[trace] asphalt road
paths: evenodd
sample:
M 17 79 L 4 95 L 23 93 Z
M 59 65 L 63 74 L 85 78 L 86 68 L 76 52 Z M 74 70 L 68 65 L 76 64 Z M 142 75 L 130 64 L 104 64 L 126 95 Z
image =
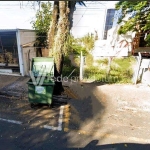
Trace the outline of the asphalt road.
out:
M 150 145 L 148 144 L 125 143 L 109 144 L 102 145 L 98 145 L 99 141 L 99 139 L 91 140 L 86 146 L 82 147 L 78 147 L 79 143 L 84 141 L 85 138 L 88 138 L 84 135 L 80 135 L 80 142 L 76 144 L 77 145 L 72 147 L 69 143 L 69 139 L 68 135 L 69 133 L 61 131 L 53 131 L 45 129 L 37 128 L 33 128 L 22 125 L 23 126 L 0 121 L 0 150 L 60 150 L 73 149 L 98 150 L 148 150 L 150 149 Z M 75 132 L 72 136 L 76 136 Z
M 108 125 L 104 126 L 102 130 L 100 127 L 95 130 L 87 131 L 79 129 L 79 124 L 74 128 L 73 124 L 76 116 L 70 117 L 71 121 L 67 131 L 66 128 L 66 122 L 63 122 L 61 131 L 56 131 L 49 129 L 45 129 L 43 125 L 52 125 L 57 126 L 58 124 L 60 109 L 60 107 L 54 109 L 50 109 L 45 106 L 41 106 L 32 110 L 27 100 L 21 101 L 16 99 L 12 99 L 1 97 L 0 98 L 0 150 L 55 150 L 78 149 L 95 150 L 93 149 L 100 150 L 150 150 L 150 144 L 141 144 L 146 142 L 141 138 L 133 138 L 126 136 L 122 136 L 122 130 L 129 130 L 123 125 L 120 126 L 116 124 L 115 129 L 119 130 L 115 132 L 116 134 L 108 132 L 107 133 L 105 129 L 109 126 Z M 148 134 L 148 129 L 142 130 L 137 129 L 136 132 L 141 135 L 143 131 L 147 131 Z M 110 124 L 113 122 L 110 122 L 109 127 L 114 130 L 114 127 Z M 64 110 L 64 120 L 65 118 L 65 113 L 69 111 Z M 22 123 L 14 122 L 16 123 L 10 121 L 19 121 Z M 82 120 L 83 119 L 82 115 L 85 113 L 81 113 Z M 79 121 L 80 125 L 83 123 Z M 15 107 L 16 102 L 18 105 Z M 83 116 L 86 118 L 86 115 Z M 70 110 L 73 111 L 75 110 Z
M 139 88 L 132 86 L 106 85 L 85 84 L 81 85 L 76 83 L 68 85 L 74 92 L 73 99 L 68 102 L 71 106 L 71 109 L 64 109 L 63 114 L 63 119 L 60 116 L 60 106 L 50 110 L 47 106 L 38 106 L 37 108 L 31 109 L 28 101 L 25 96 L 16 98 L 12 97 L 8 98 L 0 96 L 0 150 L 52 150 L 80 149 L 95 150 L 93 149 L 104 150 L 150 150 L 150 137 L 149 139 L 150 131 L 149 132 L 150 125 L 149 121 L 150 119 L 149 115 L 150 109 L 150 101 L 149 99 L 150 95 L 149 88 Z M 58 127 L 62 119 L 63 121 L 61 127 L 63 128 L 60 131 L 51 129 L 44 128 L 45 125 Z M 10 84 L 6 90 L 11 87 L 14 87 L 14 84 Z M 19 85 L 17 89 L 21 89 Z M 18 79 L 19 84 L 20 86 L 20 82 Z
M 18 125 L 5 122 L 1 121 L 0 124 L 0 149 L 3 150 L 40 150 L 59 149 L 65 149 L 66 147 L 67 141 L 65 133 L 61 132 L 58 132 L 45 129 L 37 128 L 36 127 L 34 128 L 28 126 L 22 125 Z

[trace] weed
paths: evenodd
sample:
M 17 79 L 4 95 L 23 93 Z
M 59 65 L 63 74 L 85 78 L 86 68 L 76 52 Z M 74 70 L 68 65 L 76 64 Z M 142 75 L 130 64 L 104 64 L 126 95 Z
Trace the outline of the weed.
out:
M 133 57 L 127 57 L 125 58 L 114 58 L 113 62 L 111 63 L 111 67 L 109 75 L 107 75 L 107 68 L 103 69 L 99 69 L 98 67 L 93 66 L 89 66 L 89 67 L 85 69 L 84 74 L 85 77 L 91 79 L 95 79 L 95 81 L 107 83 L 132 83 L 132 81 L 133 71 L 131 67 L 135 60 Z M 103 63 L 107 64 L 107 63 L 106 59 L 101 59 L 103 60 L 98 60 L 98 63 Z
M 100 59 L 96 61 L 98 65 L 99 63 L 99 65 L 102 64 L 108 65 L 108 59 L 106 58 L 102 59 Z

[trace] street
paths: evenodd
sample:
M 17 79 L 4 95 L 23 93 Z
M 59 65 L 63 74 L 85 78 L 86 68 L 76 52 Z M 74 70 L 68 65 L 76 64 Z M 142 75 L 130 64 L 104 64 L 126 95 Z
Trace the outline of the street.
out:
M 126 149 L 133 150 L 139 150 L 143 149 L 145 150 L 149 150 L 150 146 L 149 144 L 145 144 L 133 143 L 121 142 L 123 143 L 114 143 L 104 144 L 100 144 L 103 139 L 104 138 L 99 138 L 95 139 L 92 137 L 88 135 L 79 134 L 75 132 L 71 132 L 69 133 L 61 131 L 54 131 L 36 127 L 31 127 L 24 125 L 18 125 L 0 121 L 0 145 L 1 143 L 0 149 L 3 150 L 5 149 L 10 150 L 36 150 L 50 150 L 57 149 L 55 150 L 75 149 L 79 149 L 96 150 L 94 149 L 101 150 L 128 150 Z M 76 147 L 75 145 L 69 146 L 69 142 L 76 143 Z M 77 144 L 88 143 L 82 147 Z M 73 139 L 70 139 L 70 136 L 74 136 L 74 142 Z M 110 140 L 115 138 L 105 137 L 105 138 L 110 139 Z M 116 140 L 118 139 L 116 136 Z
M 34 108 L 31 108 L 27 97 L 24 95 L 20 97 L 9 97 L 2 95 L 0 97 L 0 150 L 6 149 L 10 150 L 25 149 L 37 150 L 46 149 L 85 149 L 120 150 L 127 149 L 131 150 L 146 149 L 150 149 L 150 137 L 149 139 L 150 132 L 149 130 L 150 126 L 149 122 L 150 118 L 149 114 L 150 110 L 150 102 L 149 98 L 150 96 L 149 87 L 138 85 L 139 86 L 131 85 L 104 85 L 97 83 L 66 83 L 64 84 L 66 92 L 73 98 L 68 99 L 68 105 L 58 105 L 50 108 L 46 105 L 38 105 Z

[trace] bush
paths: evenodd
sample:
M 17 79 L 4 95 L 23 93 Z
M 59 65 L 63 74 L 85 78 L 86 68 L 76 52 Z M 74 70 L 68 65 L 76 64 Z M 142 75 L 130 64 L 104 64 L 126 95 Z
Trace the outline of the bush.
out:
M 148 34 L 145 40 L 147 42 L 146 46 L 150 46 L 150 34 Z
M 75 65 L 79 67 L 80 65 L 80 57 L 74 57 L 74 63 L 77 64 Z
M 72 77 L 72 76 L 79 76 L 79 68 L 78 67 L 73 67 L 73 66 L 67 67 L 65 66 L 63 67 L 63 71 L 62 74 L 63 76 L 69 76 Z M 72 74 L 71 73 L 74 70 L 74 72 Z M 70 74 L 72 75 L 70 76 Z M 75 69 L 75 70 L 74 69 Z
M 79 76 L 79 67 L 74 67 L 71 63 L 71 61 L 68 56 L 65 56 L 64 61 L 63 69 L 62 74 L 64 76 L 69 76 L 70 75 L 73 70 L 75 71 L 72 73 L 73 74 L 69 77 L 74 76 Z M 74 69 L 75 69 L 76 70 L 74 70 Z
M 90 54 L 88 54 L 85 58 L 85 64 L 88 66 L 92 66 L 94 61 L 93 58 L 94 57 Z
M 68 56 L 65 56 L 64 59 L 64 66 L 70 66 L 71 62 L 71 61 Z
M 103 64 L 108 65 L 108 59 L 106 58 L 102 59 L 100 59 L 96 61 L 98 64 Z

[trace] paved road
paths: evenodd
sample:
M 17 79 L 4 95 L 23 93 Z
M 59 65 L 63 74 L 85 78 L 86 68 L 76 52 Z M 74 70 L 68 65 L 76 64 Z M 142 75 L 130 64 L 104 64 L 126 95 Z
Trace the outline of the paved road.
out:
M 0 150 L 8 149 L 6 150 L 29 149 L 34 150 L 49 149 L 86 149 L 91 150 L 95 149 L 110 150 L 146 150 L 150 149 L 149 145 L 150 141 L 149 135 L 150 121 L 149 113 L 150 109 L 150 99 L 149 101 L 150 94 L 149 89 L 142 89 L 131 86 L 104 85 L 86 84 L 81 85 L 77 83 L 69 85 L 78 99 L 73 99 L 68 102 L 71 106 L 71 109 L 65 109 L 63 113 L 63 122 L 61 131 L 56 131 L 44 128 L 45 125 L 58 127 L 60 115 L 60 107 L 56 107 L 55 109 L 49 109 L 45 106 L 39 106 L 35 109 L 31 109 L 28 100 L 24 97 L 13 98 L 0 97 Z M 13 123 L 11 120 L 20 121 L 20 124 Z M 10 84 L 12 88 L 14 84 Z
M 35 127 L 33 128 L 29 126 L 23 125 L 18 125 L 5 122 L 2 122 L 1 120 L 0 125 L 0 149 L 3 150 L 24 150 L 28 149 L 35 150 L 39 150 L 43 149 L 45 150 L 54 149 L 58 150 L 57 149 L 63 148 L 65 149 L 67 142 L 67 140 L 65 136 L 65 133 L 61 132 L 51 131 L 52 130 L 43 129 Z
M 142 150 L 140 149 L 146 150 L 150 150 L 150 145 L 145 143 L 147 142 L 144 139 L 137 136 L 137 137 L 133 138 L 133 136 L 129 136 L 130 134 L 123 135 L 121 131 L 127 131 L 129 128 L 125 126 L 116 124 L 112 125 L 112 122 L 108 123 L 107 125 L 102 128 L 100 127 L 95 130 L 88 130 L 82 127 L 82 122 L 80 122 L 80 127 L 78 123 L 75 130 L 73 122 L 75 121 L 71 120 L 68 130 L 66 130 L 66 122 L 63 123 L 62 127 L 63 127 L 62 131 L 55 131 L 44 128 L 44 125 L 51 125 L 58 126 L 58 119 L 60 108 L 57 108 L 53 110 L 47 109 L 47 106 L 39 107 L 35 109 L 30 109 L 29 103 L 24 100 L 25 103 L 19 103 L 19 100 L 15 99 L 10 100 L 9 98 L 0 97 L 1 101 L 0 108 L 0 118 L 4 118 L 8 120 L 0 120 L 0 150 L 5 150 L 3 149 L 12 150 L 30 150 L 28 149 L 35 150 L 51 150 L 56 149 L 60 150 L 71 149 L 83 149 L 92 150 L 96 149 L 109 150 Z M 145 131 L 149 131 L 145 129 L 142 130 L 137 128 L 135 132 L 140 135 L 143 135 Z M 18 124 L 7 121 L 12 121 L 10 120 L 22 121 L 22 124 Z M 107 130 L 109 126 L 114 132 L 108 132 Z M 65 110 L 64 115 L 64 120 L 66 115 L 65 114 L 69 111 Z M 18 107 L 13 106 L 17 101 Z M 72 119 L 77 115 L 75 114 Z M 52 118 L 53 116 L 57 117 Z M 14 104 L 13 103 L 14 100 Z
M 0 150 L 43 150 L 60 150 L 73 149 L 98 150 L 148 150 L 150 149 L 150 145 L 148 144 L 125 143 L 109 144 L 99 144 L 101 140 L 97 139 L 93 139 L 84 135 L 80 135 L 76 133 L 68 133 L 61 131 L 53 131 L 45 129 L 37 128 L 33 128 L 22 125 L 22 126 L 5 122 L 0 121 Z M 75 137 L 80 139 L 77 144 L 75 145 L 71 145 L 69 144 L 73 141 L 70 141 L 70 136 L 75 136 Z M 89 143 L 84 146 L 80 147 L 80 144 L 89 138 L 88 142 Z M 78 142 L 77 139 L 73 139 L 75 140 L 74 142 Z

